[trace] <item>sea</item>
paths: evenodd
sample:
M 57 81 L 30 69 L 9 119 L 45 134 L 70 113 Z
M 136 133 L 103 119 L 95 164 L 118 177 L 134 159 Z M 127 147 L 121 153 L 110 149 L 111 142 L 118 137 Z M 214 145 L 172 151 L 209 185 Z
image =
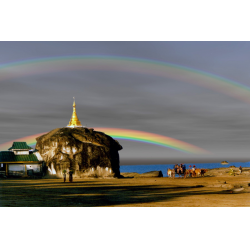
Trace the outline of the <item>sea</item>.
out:
M 124 172 L 135 172 L 140 174 L 152 171 L 162 171 L 163 175 L 163 177 L 167 177 L 167 170 L 168 168 L 173 169 L 174 165 L 175 164 L 167 164 L 163 165 L 122 165 L 120 166 L 120 170 L 121 174 Z M 220 163 L 187 163 L 183 165 L 186 165 L 186 169 L 189 169 L 190 164 L 191 166 L 195 165 L 197 169 L 198 168 L 210 169 L 219 168 L 228 168 L 231 166 L 239 167 L 241 166 L 242 168 L 246 167 L 250 167 L 250 162 L 228 162 L 228 164 L 224 165 Z

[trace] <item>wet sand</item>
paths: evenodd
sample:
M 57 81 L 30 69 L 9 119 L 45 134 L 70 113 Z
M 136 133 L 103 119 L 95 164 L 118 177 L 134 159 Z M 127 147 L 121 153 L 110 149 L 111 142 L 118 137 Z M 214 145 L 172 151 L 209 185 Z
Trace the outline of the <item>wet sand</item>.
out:
M 110 179 L 74 179 L 73 183 L 65 182 L 64 184 L 62 179 L 1 179 L 0 182 L 1 189 L 0 194 L 0 206 L 5 207 L 93 207 L 91 206 L 105 207 L 109 206 L 114 207 L 209 207 L 246 207 L 250 206 L 250 175 L 241 175 L 231 176 L 217 172 L 218 176 L 210 176 L 182 179 L 184 178 L 177 178 L 173 179 L 165 177 L 161 178 L 132 178 Z

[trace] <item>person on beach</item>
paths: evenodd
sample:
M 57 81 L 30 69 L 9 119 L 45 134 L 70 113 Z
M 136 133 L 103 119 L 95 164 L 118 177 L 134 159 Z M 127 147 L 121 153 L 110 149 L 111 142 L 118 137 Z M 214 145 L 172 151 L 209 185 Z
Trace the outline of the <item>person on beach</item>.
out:
M 240 165 L 239 169 L 241 175 L 242 172 L 242 167 Z
M 195 177 L 195 170 L 196 166 L 194 165 L 193 164 L 192 173 L 192 177 Z
M 63 172 L 63 177 L 65 183 L 66 181 L 66 170 L 61 171 Z
M 181 164 L 179 165 L 177 165 L 177 174 L 180 176 L 182 169 Z
M 176 173 L 177 173 L 179 165 L 178 167 L 178 164 L 176 164 L 174 168 L 175 172 Z
M 69 182 L 73 182 L 73 171 L 71 171 L 73 170 L 69 171 Z
M 183 170 L 183 174 L 185 174 L 186 170 L 186 166 L 184 164 L 182 168 Z
M 179 173 L 182 174 L 183 172 L 183 164 L 180 164 Z
M 42 164 L 42 176 L 45 176 L 48 170 L 48 166 L 47 168 L 45 164 Z

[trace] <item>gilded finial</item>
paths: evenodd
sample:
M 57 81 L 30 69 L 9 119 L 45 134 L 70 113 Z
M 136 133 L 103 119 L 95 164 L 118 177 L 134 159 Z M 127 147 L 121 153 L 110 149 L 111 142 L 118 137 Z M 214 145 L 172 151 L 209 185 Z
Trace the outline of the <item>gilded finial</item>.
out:
M 74 101 L 73 102 L 73 111 L 71 119 L 67 127 L 82 127 L 82 125 L 77 116 L 76 111 L 75 97 L 73 97 Z

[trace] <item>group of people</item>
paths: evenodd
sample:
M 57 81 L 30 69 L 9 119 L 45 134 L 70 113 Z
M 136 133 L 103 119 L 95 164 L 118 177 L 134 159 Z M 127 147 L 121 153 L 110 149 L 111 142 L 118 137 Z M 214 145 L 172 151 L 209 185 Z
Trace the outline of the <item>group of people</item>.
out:
M 184 174 L 186 171 L 186 166 L 183 164 L 177 165 L 179 164 L 175 164 L 173 170 L 174 168 L 174 172 L 177 174 Z
M 190 165 L 188 170 L 184 164 L 177 165 L 179 164 L 175 164 L 173 168 L 174 169 L 168 169 L 167 173 L 169 177 L 175 177 L 175 174 L 178 174 L 179 176 L 184 175 L 184 179 L 185 178 L 189 176 L 196 177 L 200 177 L 198 176 L 204 177 L 204 174 L 209 170 L 207 169 L 201 169 L 195 167 L 197 166 L 194 165 L 192 166 Z M 235 177 L 235 173 L 233 168 L 231 168 L 229 172 L 230 175 L 234 175 Z M 242 168 L 240 165 L 239 169 L 240 175 L 242 172 Z
M 70 171 L 67 173 L 65 169 L 63 172 L 63 178 L 65 183 L 66 181 L 66 174 L 68 174 L 69 174 L 69 182 L 73 182 L 73 171 Z
M 185 174 L 185 173 L 187 169 L 186 170 L 186 165 L 182 164 L 178 165 L 179 164 L 175 164 L 173 170 L 174 168 L 175 173 L 178 174 Z M 190 164 L 189 169 L 190 170 L 193 172 L 195 171 L 196 167 L 195 165 L 191 166 Z
M 186 169 L 186 164 L 185 166 L 182 162 L 180 165 L 176 164 L 174 166 L 175 173 L 185 173 Z M 192 171 L 195 171 L 196 168 L 194 164 L 192 168 L 191 164 L 189 167 Z

